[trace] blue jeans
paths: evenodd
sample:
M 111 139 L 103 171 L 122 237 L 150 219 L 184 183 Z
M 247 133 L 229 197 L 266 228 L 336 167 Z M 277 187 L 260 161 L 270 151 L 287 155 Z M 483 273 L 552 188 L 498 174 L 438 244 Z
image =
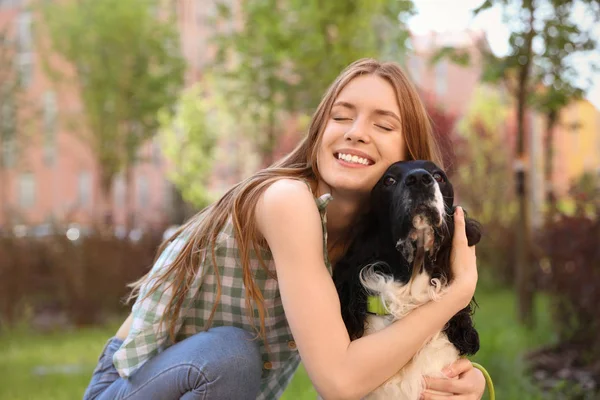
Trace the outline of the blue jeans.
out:
M 232 327 L 218 327 L 194 335 L 166 349 L 149 360 L 128 379 L 121 378 L 113 365 L 112 357 L 122 344 L 122 340 L 115 338 L 109 340 L 103 351 L 84 396 L 84 400 L 118 400 L 155 399 L 160 400 L 181 399 L 185 400 L 208 399 L 256 399 L 259 390 L 262 370 L 262 361 L 258 345 L 251 334 L 241 329 Z

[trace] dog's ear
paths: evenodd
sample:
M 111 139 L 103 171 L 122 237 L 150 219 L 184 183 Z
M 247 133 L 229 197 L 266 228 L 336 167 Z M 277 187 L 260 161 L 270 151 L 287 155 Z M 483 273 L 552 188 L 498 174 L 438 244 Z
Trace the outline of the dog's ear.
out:
M 480 346 L 479 335 L 474 326 L 472 316 L 473 312 L 472 303 L 465 308 L 457 313 L 449 322 L 446 326 L 444 330 L 449 340 L 457 349 L 461 356 L 468 355 L 473 355 L 477 353 Z
M 465 222 L 466 234 L 469 246 L 473 246 L 479 243 L 481 239 L 482 233 L 482 228 L 480 223 L 473 219 L 468 217 L 465 211 Z

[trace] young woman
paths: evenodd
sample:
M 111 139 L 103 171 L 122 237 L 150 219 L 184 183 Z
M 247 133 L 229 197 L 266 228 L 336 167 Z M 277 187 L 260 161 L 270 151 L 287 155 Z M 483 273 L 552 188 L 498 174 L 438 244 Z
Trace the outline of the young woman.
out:
M 456 277 L 447 295 L 440 301 L 424 305 L 382 331 L 351 342 L 342 321 L 339 302 L 331 276 L 331 268 L 349 246 L 352 223 L 364 211 L 370 191 L 391 163 L 408 159 L 430 159 L 440 163 L 426 112 L 412 84 L 397 65 L 363 58 L 346 68 L 327 91 L 315 113 L 306 139 L 283 160 L 233 187 L 219 201 L 193 218 L 158 251 L 160 255 L 150 273 L 132 285 L 137 298 L 129 318 L 105 347 L 85 397 L 90 399 L 272 399 L 280 397 L 301 359 L 315 388 L 324 399 L 359 399 L 383 383 L 410 360 L 423 343 L 471 300 L 477 281 L 475 249 L 467 247 L 462 210 L 457 211 L 452 267 Z M 447 374 L 451 379 L 429 379 L 425 399 L 479 399 L 484 391 L 485 379 L 466 359 L 449 366 Z

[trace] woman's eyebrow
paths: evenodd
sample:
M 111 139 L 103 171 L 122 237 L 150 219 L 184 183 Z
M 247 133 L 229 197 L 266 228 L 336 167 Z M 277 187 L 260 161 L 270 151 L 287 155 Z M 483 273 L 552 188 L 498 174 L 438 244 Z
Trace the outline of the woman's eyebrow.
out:
M 392 111 L 380 109 L 377 109 L 373 111 L 376 114 L 385 116 L 389 116 L 396 119 L 400 124 L 402 122 L 401 121 L 398 115 Z M 351 103 L 344 101 L 339 101 L 335 103 L 334 103 L 332 107 L 332 108 L 337 106 L 346 108 L 352 110 L 356 110 L 356 106 Z
M 354 105 L 348 102 L 343 101 L 339 101 L 335 103 L 334 103 L 332 107 L 332 108 L 338 106 L 339 106 L 353 110 L 357 109 L 356 108 Z
M 400 124 L 401 121 L 398 115 L 395 113 L 391 111 L 378 109 L 374 111 L 377 114 L 385 116 L 389 116 L 396 119 Z

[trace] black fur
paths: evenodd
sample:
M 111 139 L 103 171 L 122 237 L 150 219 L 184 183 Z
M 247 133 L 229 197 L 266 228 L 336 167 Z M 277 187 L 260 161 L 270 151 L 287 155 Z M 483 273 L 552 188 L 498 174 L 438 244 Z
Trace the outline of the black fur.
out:
M 413 227 L 412 220 L 416 212 L 425 215 L 436 225 L 439 221 L 436 214 L 421 205 L 432 199 L 431 179 L 440 178 L 439 186 L 443 196 L 446 215 L 445 223 L 438 227 L 434 227 L 434 249 L 432 253 L 425 256 L 424 267 L 433 277 L 445 277 L 448 283 L 453 279 L 450 263 L 450 254 L 454 229 L 454 194 L 452 186 L 444 172 L 433 163 L 428 161 L 405 161 L 391 165 L 372 191 L 370 209 L 358 225 L 354 240 L 343 258 L 335 264 L 333 276 L 341 303 L 342 316 L 351 339 L 356 339 L 363 336 L 367 314 L 366 305 L 368 295 L 358 279 L 362 268 L 375 262 L 384 262 L 385 264 L 377 267 L 384 273 L 393 276 L 395 280 L 407 283 L 412 275 L 412 263 L 406 259 L 410 257 L 411 245 L 396 249 L 399 239 L 406 239 Z M 445 332 L 462 355 L 473 355 L 479 350 L 479 338 L 472 321 L 472 310 L 476 304 L 474 298 L 470 305 L 455 315 L 446 326 Z M 467 238 L 470 246 L 477 244 L 481 237 L 480 225 L 471 218 L 465 217 Z

